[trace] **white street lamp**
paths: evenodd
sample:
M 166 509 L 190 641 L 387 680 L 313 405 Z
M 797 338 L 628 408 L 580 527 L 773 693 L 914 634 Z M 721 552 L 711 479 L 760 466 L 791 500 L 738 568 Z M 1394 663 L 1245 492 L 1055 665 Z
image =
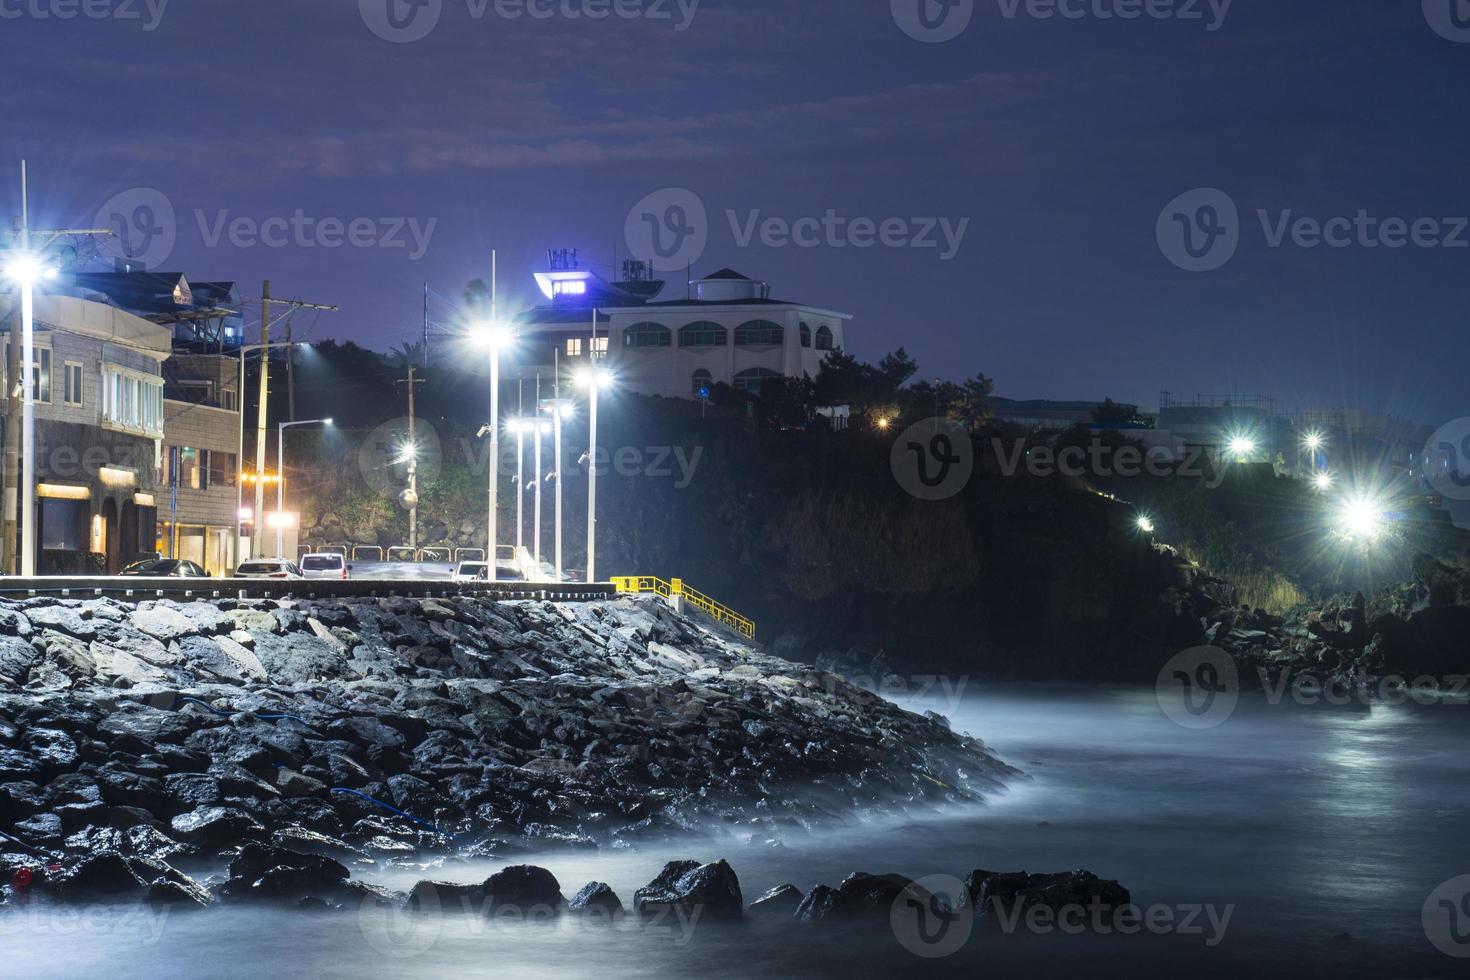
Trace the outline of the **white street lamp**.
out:
M 612 375 L 605 369 L 587 365 L 577 372 L 576 381 L 588 391 L 589 404 L 588 498 L 586 580 L 589 584 L 597 581 L 595 573 L 597 431 L 599 391 L 612 385 Z
M 555 530 L 554 534 L 555 568 L 555 580 L 558 584 L 564 581 L 563 567 L 563 519 L 562 422 L 574 416 L 575 408 L 571 400 L 557 399 L 547 403 L 544 409 L 552 415 L 553 423 L 555 463 L 552 477 L 555 481 Z
M 39 281 L 55 277 L 57 271 L 29 252 L 28 228 L 23 223 L 21 231 L 21 249 L 7 260 L 4 271 L 6 276 L 21 288 L 22 339 L 21 368 L 23 373 L 22 392 L 22 427 L 23 431 L 20 516 L 22 531 L 21 577 L 34 577 L 36 556 L 35 471 L 35 419 L 34 386 L 36 373 L 33 344 L 34 322 L 34 285 Z
M 490 365 L 490 460 L 488 481 L 487 556 L 492 581 L 498 577 L 496 570 L 498 532 L 499 424 L 500 353 L 514 343 L 514 331 L 508 325 L 493 321 L 478 326 L 474 333 L 475 342 L 488 349 Z
M 537 575 L 541 575 L 542 489 L 543 480 L 541 476 L 542 458 L 542 436 L 549 432 L 550 426 L 543 420 L 537 420 L 530 423 L 533 427 L 533 445 L 535 488 L 533 516 L 533 564 Z
M 285 559 L 283 538 L 285 464 L 284 455 L 284 431 L 291 427 L 320 424 L 327 426 L 332 426 L 334 421 L 331 417 L 323 419 L 307 420 L 293 422 L 282 422 L 278 424 L 277 489 L 276 557 Z

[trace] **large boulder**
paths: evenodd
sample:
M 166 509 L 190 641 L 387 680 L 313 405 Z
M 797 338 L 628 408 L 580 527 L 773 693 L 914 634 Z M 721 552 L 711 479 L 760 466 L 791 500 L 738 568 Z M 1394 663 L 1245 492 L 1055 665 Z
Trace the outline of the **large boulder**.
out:
M 743 914 L 743 901 L 738 878 L 728 863 L 723 859 L 717 862 L 702 865 L 694 861 L 670 861 L 652 882 L 634 892 L 634 909 L 643 914 L 656 914 L 674 909 L 711 918 L 740 918 Z
M 600 882 L 590 882 L 576 893 L 568 903 L 568 907 L 571 911 L 591 915 L 617 916 L 624 910 L 620 899 L 608 884 Z
M 348 869 L 333 859 L 314 854 L 305 854 L 270 845 L 248 843 L 229 865 L 229 880 L 221 889 L 221 894 L 232 900 L 254 900 L 300 902 L 307 899 L 330 901 L 340 893 L 340 889 L 350 876 Z
M 1091 871 L 1081 870 L 1048 874 L 1030 874 L 1023 871 L 1006 873 L 977 869 L 966 876 L 965 883 L 972 906 L 978 916 L 989 918 L 1016 917 L 1036 908 L 1044 908 L 1055 914 L 1067 907 L 1087 909 L 1090 913 L 1083 921 L 1093 921 L 1092 910 L 1106 921 L 1131 902 L 1130 892 L 1116 881 L 1101 879 Z
M 750 904 L 749 911 L 753 916 L 767 916 L 787 918 L 793 917 L 803 901 L 804 896 L 798 888 L 790 883 L 770 889 Z
M 835 889 L 824 885 L 817 886 L 802 900 L 795 913 L 795 917 L 808 922 L 873 918 L 887 918 L 902 896 L 909 895 L 929 899 L 933 897 L 910 879 L 898 874 L 873 875 L 862 871 L 848 875 Z
M 201 847 L 221 847 L 237 844 L 244 840 L 257 838 L 265 832 L 261 823 L 248 813 L 237 808 L 220 806 L 201 806 L 196 809 L 172 818 L 172 834 L 176 838 Z
M 483 885 L 486 912 L 503 912 L 511 908 L 518 909 L 523 915 L 546 910 L 558 911 L 566 905 L 557 880 L 551 872 L 543 868 L 527 865 L 507 867 L 488 878 Z

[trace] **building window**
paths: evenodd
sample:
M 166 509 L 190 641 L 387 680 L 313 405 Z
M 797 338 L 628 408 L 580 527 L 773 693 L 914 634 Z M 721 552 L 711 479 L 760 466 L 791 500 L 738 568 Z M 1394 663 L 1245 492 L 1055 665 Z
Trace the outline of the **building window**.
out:
M 649 322 L 640 322 L 626 329 L 623 334 L 624 338 L 625 348 L 663 348 L 672 346 L 672 333 L 669 328 L 660 324 Z
M 800 345 L 804 348 L 812 348 L 812 332 L 810 326 L 804 321 L 800 323 Z
M 759 395 L 764 385 L 769 381 L 782 377 L 778 372 L 763 368 L 755 368 L 738 373 L 734 380 L 734 387 L 738 390 L 754 395 Z
M 207 452 L 208 486 L 227 486 L 231 487 L 235 486 L 236 457 L 234 453 L 211 450 Z
M 679 347 L 722 347 L 727 345 L 728 335 L 726 328 L 716 323 L 704 321 L 687 324 L 679 331 Z
M 580 357 L 583 353 L 583 340 L 580 338 L 567 338 L 566 343 L 565 354 L 569 357 Z
M 829 327 L 824 325 L 819 327 L 816 333 L 816 349 L 822 351 L 830 351 L 834 350 L 834 341 L 833 334 Z
M 741 325 L 735 331 L 735 345 L 740 346 L 779 346 L 783 343 L 784 331 L 782 325 L 766 320 L 754 320 Z
M 165 486 L 193 490 L 203 490 L 208 488 L 207 459 L 208 454 L 201 450 L 185 447 L 168 447 L 164 454 L 163 481 Z
M 35 357 L 33 376 L 34 397 L 37 402 L 47 404 L 51 403 L 51 379 L 52 353 L 50 349 L 44 348 L 34 348 L 33 352 Z
M 692 393 L 695 398 L 700 399 L 707 398 L 713 382 L 713 377 L 710 371 L 702 368 L 695 371 L 692 378 Z
M 594 360 L 604 359 L 608 356 L 610 341 L 610 337 L 606 336 L 600 336 L 591 338 L 591 355 Z
M 207 405 L 211 404 L 212 383 L 208 381 L 193 380 L 178 382 L 179 392 L 182 400 L 195 405 Z
M 109 365 L 103 365 L 102 420 L 105 426 L 146 434 L 157 438 L 162 436 L 162 380 Z
M 64 363 L 63 379 L 64 383 L 64 403 L 69 406 L 80 408 L 83 404 L 83 365 L 77 362 L 69 362 Z

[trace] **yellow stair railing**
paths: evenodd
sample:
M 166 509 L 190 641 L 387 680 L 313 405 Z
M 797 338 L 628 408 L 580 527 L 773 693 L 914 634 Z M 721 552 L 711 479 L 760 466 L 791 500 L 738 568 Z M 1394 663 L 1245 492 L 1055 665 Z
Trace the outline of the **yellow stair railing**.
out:
M 734 629 L 745 637 L 753 639 L 755 635 L 755 623 L 714 599 L 688 585 L 678 578 L 667 581 L 655 576 L 618 576 L 610 580 L 620 594 L 655 594 L 674 603 L 676 599 L 681 599 L 717 621 Z

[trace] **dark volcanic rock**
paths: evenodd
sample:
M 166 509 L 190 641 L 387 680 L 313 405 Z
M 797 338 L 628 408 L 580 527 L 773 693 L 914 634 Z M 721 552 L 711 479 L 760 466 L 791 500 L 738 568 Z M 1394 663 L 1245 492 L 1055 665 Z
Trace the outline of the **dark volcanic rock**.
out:
M 484 882 L 483 889 L 486 911 L 494 911 L 513 906 L 527 915 L 533 910 L 553 909 L 560 910 L 566 903 L 557 880 L 547 869 L 534 866 L 521 865 L 507 868 L 493 875 Z
M 801 905 L 804 897 L 801 891 L 793 884 L 785 884 L 771 889 L 752 902 L 749 907 L 749 912 L 753 915 L 765 915 L 789 918 L 793 916 Z
M 336 861 L 320 855 L 300 853 L 269 845 L 247 844 L 230 863 L 228 881 L 221 889 L 221 894 L 232 900 L 298 901 L 309 898 L 329 900 L 338 894 L 340 888 L 350 876 L 348 869 Z
M 834 889 L 822 884 L 813 889 L 800 904 L 795 914 L 798 919 L 815 922 L 836 919 L 888 918 L 895 903 L 906 894 L 914 895 L 916 887 L 911 879 L 895 874 L 874 875 L 862 872 L 857 872 L 848 876 Z M 925 891 L 921 897 L 929 897 Z
M 1099 908 L 1106 916 L 1131 903 L 1130 892 L 1116 881 L 1100 879 L 1097 875 L 1085 870 L 1048 874 L 1030 874 L 1023 872 L 1002 873 L 978 869 L 966 876 L 965 883 L 972 907 L 978 915 L 988 917 L 1014 916 L 1038 907 L 1055 912 L 1065 907 Z
M 227 846 L 260 836 L 265 828 L 253 817 L 239 808 L 216 806 L 204 806 L 173 818 L 171 831 L 180 839 L 193 844 L 206 847 Z
M 591 882 L 578 891 L 568 903 L 568 908 L 574 912 L 603 913 L 613 915 L 623 912 L 623 906 L 620 899 L 608 884 L 600 882 Z
M 479 915 L 485 912 L 485 891 L 483 883 L 468 885 L 424 880 L 417 883 L 407 896 L 405 908 L 410 911 L 431 914 L 454 914 Z
M 738 879 L 734 871 L 725 860 L 702 865 L 694 861 L 669 862 L 652 882 L 634 892 L 634 909 L 641 913 L 654 913 L 676 906 L 688 912 L 699 910 L 701 915 L 716 918 L 740 918 L 743 914 L 743 900 Z

